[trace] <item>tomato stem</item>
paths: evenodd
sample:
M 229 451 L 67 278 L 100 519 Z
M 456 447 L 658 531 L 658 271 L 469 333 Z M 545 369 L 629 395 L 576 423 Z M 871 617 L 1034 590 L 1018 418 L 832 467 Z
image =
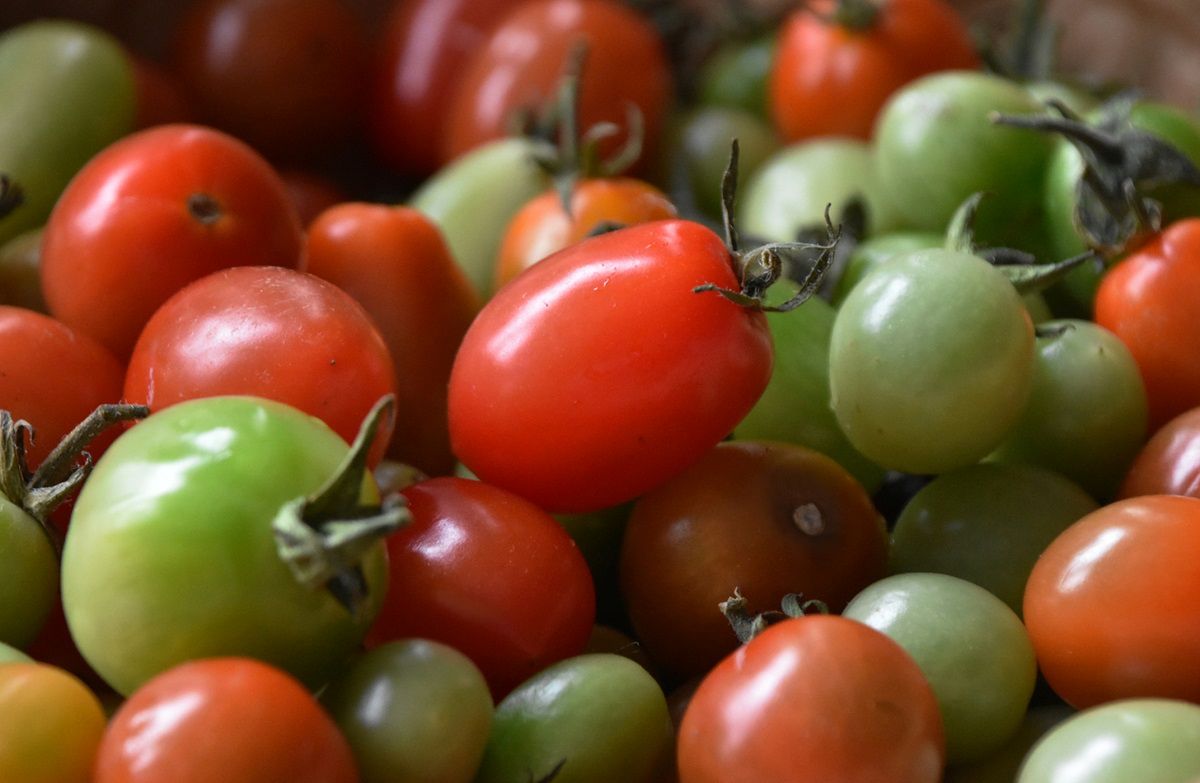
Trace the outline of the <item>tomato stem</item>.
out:
M 815 613 L 828 614 L 830 609 L 824 602 L 815 599 L 803 600 L 801 593 L 787 593 L 781 600 L 781 609 L 758 613 L 750 613 L 748 601 L 736 587 L 733 595 L 717 606 L 729 622 L 736 636 L 742 644 L 748 643 L 771 625 L 789 619 L 793 619 Z
M 0 219 L 5 218 L 24 203 L 24 195 L 22 187 L 6 174 L 0 173 Z
M 217 200 L 208 194 L 199 192 L 191 194 L 187 201 L 187 207 L 190 215 L 199 222 L 205 225 L 210 225 L 218 221 L 222 215 L 222 210 Z

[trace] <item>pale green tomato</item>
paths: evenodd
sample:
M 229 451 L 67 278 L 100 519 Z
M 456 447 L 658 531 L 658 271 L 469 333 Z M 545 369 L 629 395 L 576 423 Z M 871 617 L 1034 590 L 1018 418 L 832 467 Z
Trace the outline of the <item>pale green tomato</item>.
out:
M 8 663 L 33 663 L 32 659 L 20 650 L 7 644 L 0 642 L 0 665 Z
M 23 509 L 0 494 L 0 551 L 4 559 L 4 565 L 0 572 L 0 642 L 22 648 L 32 642 L 44 624 L 57 596 L 59 570 L 54 548 L 40 524 Z

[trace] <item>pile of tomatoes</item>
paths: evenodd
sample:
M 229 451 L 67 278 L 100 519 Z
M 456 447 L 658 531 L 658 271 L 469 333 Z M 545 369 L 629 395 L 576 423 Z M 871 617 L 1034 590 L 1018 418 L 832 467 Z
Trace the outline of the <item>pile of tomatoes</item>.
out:
M 963 21 L 945 0 L 814 0 L 798 10 L 643 0 L 401 0 L 375 37 L 343 0 L 198 0 L 184 8 L 161 61 L 139 55 L 97 25 L 38 20 L 0 31 L 0 774 L 3 783 L 371 782 L 802 783 L 1200 782 L 1200 325 L 1200 116 L 1140 96 L 998 69 L 1039 59 L 979 55 Z

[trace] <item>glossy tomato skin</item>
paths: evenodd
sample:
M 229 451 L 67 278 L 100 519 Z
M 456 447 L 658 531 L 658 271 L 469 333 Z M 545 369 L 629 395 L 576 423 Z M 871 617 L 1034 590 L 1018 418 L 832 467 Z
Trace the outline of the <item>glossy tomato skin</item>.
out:
M 1030 574 L 1024 597 L 1024 615 L 1043 675 L 1056 693 L 1072 706 L 1082 708 L 1122 698 L 1163 697 L 1200 702 L 1200 683 L 1195 676 L 1195 662 L 1200 656 L 1200 570 L 1194 566 L 1200 553 L 1200 500 L 1189 497 L 1154 495 L 1117 501 L 1081 519 L 1059 536 L 1043 553 Z
M 442 235 L 430 219 L 412 208 L 348 202 L 323 212 L 309 229 L 306 270 L 347 292 L 366 309 L 386 345 L 395 368 L 394 385 L 397 396 L 396 421 L 387 456 L 415 466 L 432 475 L 449 474 L 456 463 L 450 448 L 446 407 L 447 386 L 454 355 L 481 302 L 454 260 Z
M 105 728 L 105 716 L 99 700 L 83 683 L 68 673 L 55 667 L 31 662 L 0 663 L 0 780 L 24 783 L 90 783 L 92 763 Z
M 664 47 L 650 22 L 628 7 L 612 0 L 532 0 L 517 5 L 495 28 L 462 74 L 449 106 L 442 150 L 442 162 L 447 162 L 485 142 L 511 134 L 515 111 L 540 107 L 554 98 L 570 52 L 582 40 L 589 46 L 579 91 L 579 128 L 589 128 L 601 122 L 615 122 L 623 131 L 601 149 L 614 149 L 626 135 L 630 104 L 641 113 L 644 129 L 641 161 L 649 161 L 654 154 L 653 141 L 659 138 L 665 109 L 670 103 L 672 84 Z
M 65 323 L 97 339 L 122 360 L 127 358 L 143 326 L 157 307 L 183 286 L 218 269 L 247 264 L 295 267 L 301 261 L 302 237 L 299 219 L 276 172 L 247 145 L 223 133 L 196 125 L 166 125 L 142 131 L 111 145 L 89 161 L 63 193 L 47 223 L 42 253 L 42 286 L 50 312 Z
M 592 511 L 625 502 L 669 478 L 727 435 L 763 392 L 770 374 L 773 352 L 767 323 L 761 312 L 744 309 L 713 292 L 693 292 L 694 287 L 708 283 L 735 290 L 741 286 L 732 269 L 730 254 L 718 236 L 697 222 L 674 220 L 642 224 L 588 239 L 543 260 L 495 295 L 469 329 L 451 372 L 449 402 L 451 441 L 457 456 L 481 478 L 522 495 L 550 511 Z
M 595 617 L 595 592 L 586 562 L 566 532 L 551 516 L 522 498 L 484 483 L 455 477 L 440 477 L 421 482 L 403 491 L 414 521 L 388 539 L 391 578 L 388 596 L 368 640 L 370 646 L 401 638 L 420 637 L 448 644 L 468 656 L 483 673 L 496 699 L 504 697 L 512 688 L 550 664 L 584 651 Z
M 1120 498 L 1160 494 L 1200 497 L 1200 408 L 1194 408 L 1174 418 L 1154 433 L 1134 458 L 1122 482 L 1119 492 Z
M 841 136 L 870 139 L 877 114 L 890 95 L 907 82 L 934 71 L 979 68 L 980 62 L 968 29 L 953 7 L 942 0 L 893 0 L 879 5 L 875 18 L 863 30 L 820 16 L 834 10 L 835 2 L 828 0 L 793 12 L 781 30 L 769 78 L 769 106 L 778 131 L 789 141 L 822 136 Z
M 1176 415 L 1200 404 L 1200 364 L 1191 360 L 1200 331 L 1194 316 L 1194 304 L 1200 296 L 1200 218 L 1189 218 L 1172 224 L 1153 241 L 1127 256 L 1107 273 L 1101 282 L 1095 302 L 1095 321 L 1115 333 L 1131 351 L 1145 382 L 1151 428 L 1155 429 Z
M 733 780 L 790 783 L 935 783 L 941 779 L 945 756 L 944 735 L 936 698 L 916 663 L 896 642 L 862 623 L 834 615 L 817 615 L 779 622 L 725 659 L 704 678 L 687 708 L 679 731 L 677 754 L 680 783 L 727 783 Z
M 182 664 L 157 676 L 134 692 L 115 714 L 102 739 L 95 764 L 94 783 L 195 783 L 218 780 L 228 783 L 356 783 L 359 779 L 351 749 L 332 721 L 300 683 L 270 665 L 248 658 L 211 658 Z

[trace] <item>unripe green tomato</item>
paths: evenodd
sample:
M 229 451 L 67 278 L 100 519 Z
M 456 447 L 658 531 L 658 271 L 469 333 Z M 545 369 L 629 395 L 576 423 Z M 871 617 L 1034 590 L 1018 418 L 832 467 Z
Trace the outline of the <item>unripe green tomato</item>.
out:
M 1013 783 L 1023 760 L 1035 743 L 1051 729 L 1075 713 L 1069 706 L 1058 704 L 1033 706 L 1029 709 L 1017 730 L 1003 746 L 978 761 L 948 765 L 943 783 Z
M 33 659 L 18 649 L 0 641 L 0 665 L 8 663 L 32 663 Z
M 59 572 L 55 551 L 47 535 L 39 523 L 24 510 L 0 494 L 0 551 L 4 558 L 4 567 L 0 571 L 0 642 L 22 649 L 33 641 L 44 624 L 57 597 Z
M 702 64 L 696 76 L 696 101 L 703 106 L 716 106 L 733 108 L 752 113 L 761 119 L 767 120 L 766 94 L 767 83 L 776 45 L 775 33 L 771 32 L 753 39 L 728 41 L 720 45 Z
M 688 111 L 678 118 L 677 139 L 676 143 L 687 177 L 687 182 L 696 204 L 704 213 L 713 218 L 720 218 L 722 208 L 721 201 L 722 177 L 729 160 L 731 140 L 736 139 L 739 144 L 739 178 L 743 181 L 750 181 L 756 172 L 779 148 L 780 142 L 771 125 L 765 120 L 743 110 L 719 106 L 702 106 Z

